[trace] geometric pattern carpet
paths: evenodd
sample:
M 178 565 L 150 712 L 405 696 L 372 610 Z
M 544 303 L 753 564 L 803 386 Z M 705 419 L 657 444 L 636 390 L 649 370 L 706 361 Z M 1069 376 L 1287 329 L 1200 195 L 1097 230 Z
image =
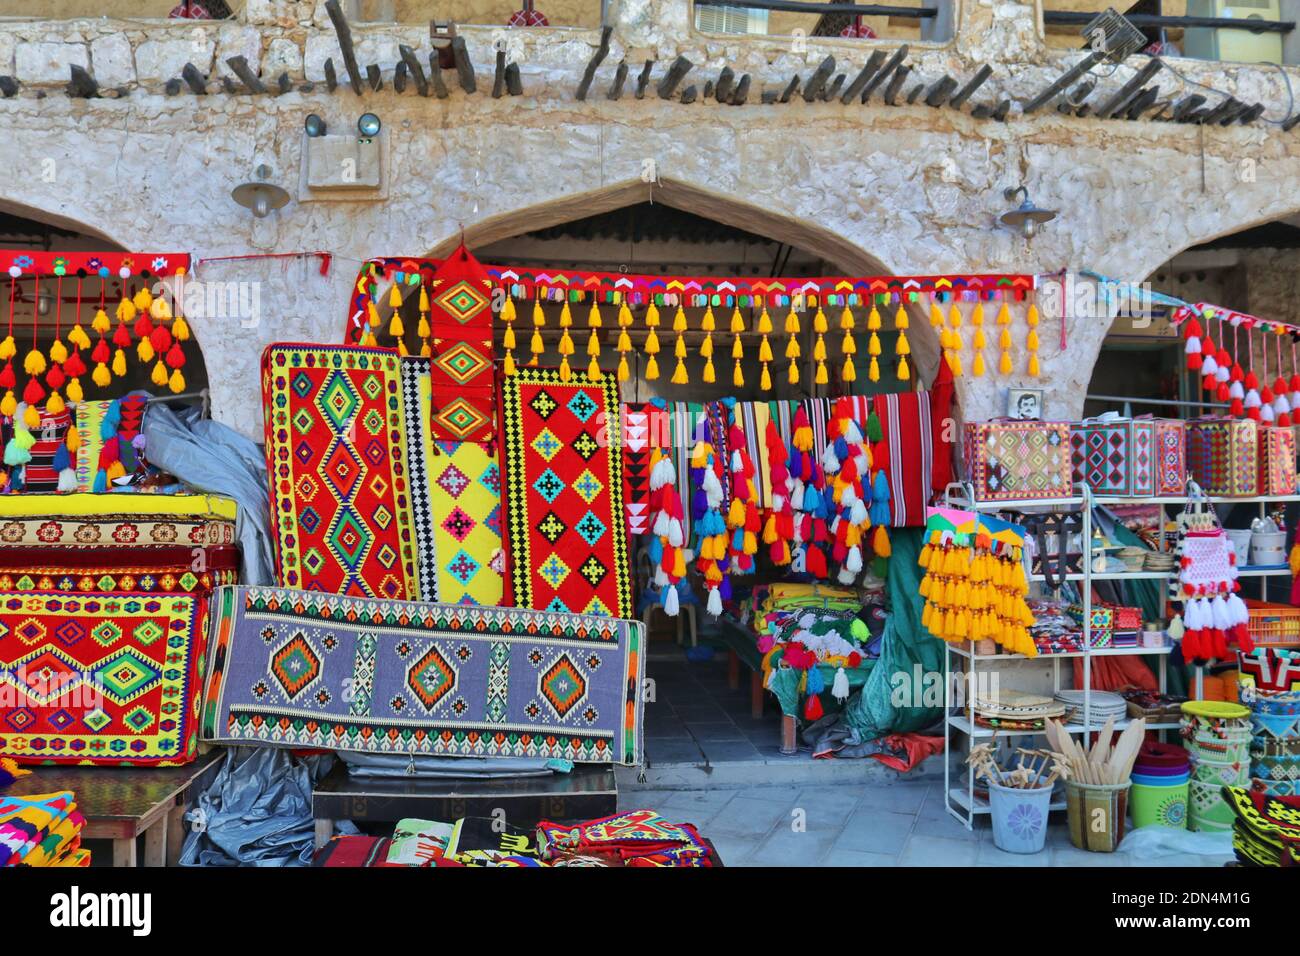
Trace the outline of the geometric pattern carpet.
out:
M 641 755 L 642 685 L 644 674 L 644 626 L 641 622 L 513 608 L 384 601 L 275 588 L 221 587 L 214 594 L 210 678 L 203 720 L 204 738 L 229 743 L 389 753 L 493 757 L 548 757 L 584 762 L 638 763 Z
M 502 380 L 502 444 L 507 486 L 505 517 L 510 557 L 509 580 L 514 606 L 628 618 L 633 614 L 623 495 L 622 456 L 619 447 L 621 435 L 617 380 L 611 373 L 594 380 L 577 373 L 564 383 L 556 369 L 525 367 Z
M 279 580 L 284 585 L 341 594 L 392 599 L 419 598 L 411 514 L 411 498 L 403 452 L 406 436 L 398 357 L 393 351 L 351 347 L 270 345 L 262 359 L 267 458 Z

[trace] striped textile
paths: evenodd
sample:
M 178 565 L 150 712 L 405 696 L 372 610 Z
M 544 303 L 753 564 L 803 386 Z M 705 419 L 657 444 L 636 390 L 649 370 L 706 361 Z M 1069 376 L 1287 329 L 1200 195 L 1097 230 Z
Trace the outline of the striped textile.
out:
M 926 520 L 925 509 L 930 499 L 934 476 L 934 433 L 929 392 L 874 395 L 874 409 L 880 420 L 883 436 L 878 444 L 876 465 L 885 470 L 890 489 L 891 526 L 923 526 Z
M 748 454 L 755 467 L 754 481 L 759 508 L 770 508 L 772 491 L 770 477 L 770 464 L 766 442 L 767 426 L 772 417 L 770 404 L 764 402 L 738 402 L 735 406 L 735 415 L 745 435 Z

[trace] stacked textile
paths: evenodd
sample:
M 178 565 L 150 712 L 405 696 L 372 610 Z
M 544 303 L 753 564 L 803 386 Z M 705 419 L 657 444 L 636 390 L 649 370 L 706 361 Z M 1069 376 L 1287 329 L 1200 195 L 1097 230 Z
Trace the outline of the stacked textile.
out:
M 1256 867 L 1300 866 L 1300 797 L 1271 796 L 1260 792 L 1251 792 L 1239 787 L 1223 786 L 1222 798 L 1233 814 L 1232 826 L 1234 851 L 1241 865 Z
M 391 838 L 368 836 L 338 836 L 318 852 L 313 865 L 324 867 L 543 867 L 593 866 L 598 867 L 710 867 L 722 865 L 715 849 L 692 824 L 671 822 L 653 810 L 641 809 L 570 825 L 541 820 L 532 830 L 500 824 L 491 818 L 465 817 L 451 823 L 414 819 L 400 820 Z
M 80 848 L 81 833 L 86 819 L 77 811 L 74 793 L 67 791 L 54 793 L 21 797 L 0 795 L 0 866 L 61 867 L 87 867 L 90 862 L 90 852 Z
M 1295 651 L 1257 646 L 1251 653 L 1240 653 L 1240 701 L 1250 709 L 1252 735 L 1250 748 L 1252 789 L 1271 796 L 1300 797 L 1300 687 L 1294 678 L 1297 672 Z
M 1029 628 L 1029 633 L 1041 655 L 1082 652 L 1081 625 L 1068 612 L 1068 604 L 1058 600 L 1030 598 L 1027 603 L 1035 621 Z

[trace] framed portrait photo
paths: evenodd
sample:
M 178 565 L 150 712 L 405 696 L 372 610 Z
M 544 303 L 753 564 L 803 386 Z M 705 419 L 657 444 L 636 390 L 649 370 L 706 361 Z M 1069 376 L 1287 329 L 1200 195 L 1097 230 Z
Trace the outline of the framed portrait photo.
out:
M 1042 420 L 1043 414 L 1043 393 L 1041 389 L 1009 388 L 1007 402 L 1007 417 L 1014 420 Z

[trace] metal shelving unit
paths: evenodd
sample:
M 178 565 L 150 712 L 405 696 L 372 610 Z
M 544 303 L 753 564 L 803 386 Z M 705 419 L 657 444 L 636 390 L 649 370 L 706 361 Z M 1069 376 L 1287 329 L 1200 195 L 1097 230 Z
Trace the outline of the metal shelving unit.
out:
M 1080 511 L 1082 515 L 1083 571 L 1065 575 L 1064 582 L 1080 582 L 1086 632 L 1092 613 L 1092 581 L 1169 580 L 1179 572 L 1098 572 L 1093 570 L 1092 533 L 1092 508 L 1096 505 L 1140 504 L 1160 506 L 1160 531 L 1163 536 L 1167 505 L 1186 506 L 1189 497 L 1096 497 L 1087 486 L 1080 486 L 1078 494 L 1060 498 L 999 501 L 978 501 L 969 487 L 959 484 L 960 494 L 954 496 L 950 485 L 946 499 L 950 506 L 986 513 L 1007 510 Z M 978 655 L 971 649 L 945 642 L 944 784 L 947 810 L 969 829 L 978 815 L 990 813 L 988 800 L 975 792 L 974 770 L 966 766 L 964 786 L 954 785 L 952 766 L 954 734 L 963 734 L 968 741 L 996 736 L 1004 738 L 1041 736 L 1042 731 L 996 731 L 976 725 L 974 714 L 974 692 L 964 693 L 964 711 L 953 715 L 946 697 L 954 672 L 953 657 L 967 661 L 966 680 L 978 687 L 979 666 L 1032 659 L 1020 654 Z M 1032 660 L 1053 662 L 1053 690 L 1061 690 L 1061 660 L 1082 659 L 1084 701 L 1082 718 L 1066 726 L 1071 733 L 1086 735 L 1100 730 L 1103 724 L 1092 720 L 1091 700 L 1092 659 L 1096 657 L 1142 655 L 1158 657 L 1158 685 L 1161 692 L 1166 691 L 1168 659 L 1173 646 L 1087 648 L 1086 636 L 1083 651 L 1038 656 Z M 1259 504 L 1261 517 L 1266 514 L 1267 504 L 1300 501 L 1300 495 L 1250 498 L 1200 497 L 1210 504 Z M 1290 575 L 1287 565 L 1240 568 L 1238 577 L 1261 577 L 1261 596 L 1267 600 L 1267 578 L 1272 575 Z M 1174 730 L 1178 722 L 1148 724 L 1151 730 Z M 1064 809 L 1064 799 L 1054 798 L 1050 810 Z M 1031 582 L 1045 583 L 1043 574 L 1030 575 Z M 1201 670 L 1197 670 L 1197 693 L 1199 697 Z M 1127 725 L 1127 719 L 1117 723 L 1117 729 Z

